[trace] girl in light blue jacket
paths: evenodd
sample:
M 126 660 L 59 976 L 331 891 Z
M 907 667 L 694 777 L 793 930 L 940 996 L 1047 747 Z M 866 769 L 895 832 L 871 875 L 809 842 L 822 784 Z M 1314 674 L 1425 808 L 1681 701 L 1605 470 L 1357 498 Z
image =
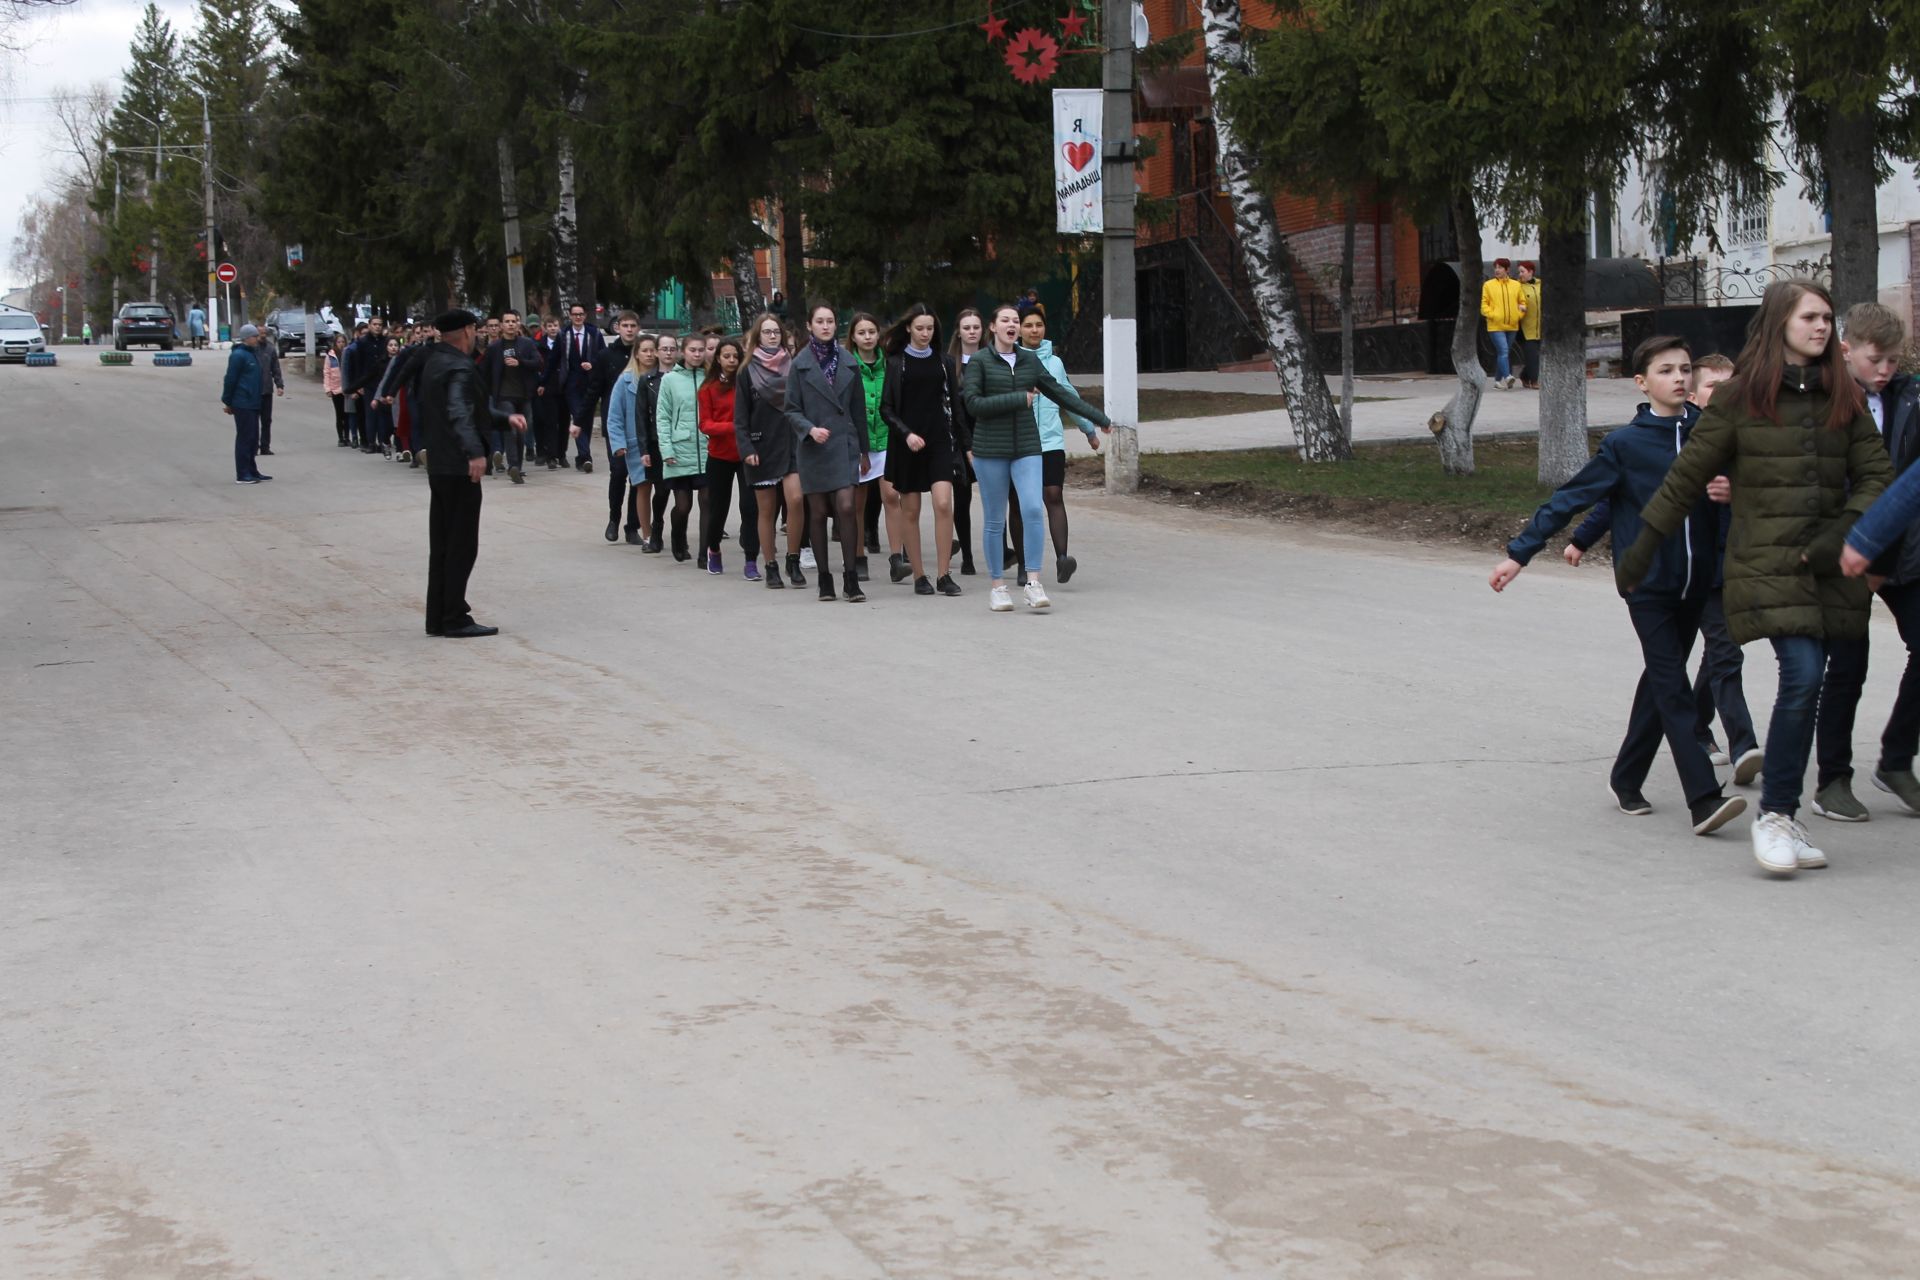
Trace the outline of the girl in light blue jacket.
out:
M 1069 527 L 1064 502 L 1066 462 L 1065 421 L 1069 421 L 1084 434 L 1090 449 L 1099 452 L 1099 430 L 1071 413 L 1066 415 L 1049 399 L 1039 396 L 1031 406 L 1040 437 L 1042 468 L 1042 494 L 1056 558 L 1057 581 L 1065 585 L 1077 570 L 1077 561 L 1068 552 Z M 1045 315 L 1034 309 L 1021 318 L 1020 333 L 1021 344 L 1031 350 L 1058 383 L 1072 389 L 1065 370 L 1047 338 Z M 1023 548 L 1020 514 L 1016 503 L 1009 511 L 1009 529 L 1014 548 Z M 1028 567 L 1021 562 L 1019 582 L 1024 586 Z
M 642 547 L 651 545 L 652 530 L 650 526 L 652 481 L 658 468 L 650 444 L 651 399 L 644 381 L 655 364 L 653 340 L 645 337 L 636 342 L 629 364 L 616 381 L 606 410 L 606 431 L 610 456 L 613 460 L 609 469 L 616 477 L 623 471 L 633 492 L 630 509 L 637 513 Z M 612 496 L 611 532 L 620 514 L 620 497 Z

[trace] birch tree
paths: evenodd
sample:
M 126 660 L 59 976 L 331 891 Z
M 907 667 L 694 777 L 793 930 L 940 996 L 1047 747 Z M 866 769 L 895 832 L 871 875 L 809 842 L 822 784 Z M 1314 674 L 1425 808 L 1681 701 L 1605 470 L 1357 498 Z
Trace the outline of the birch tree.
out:
M 1345 437 L 1300 305 L 1292 258 L 1278 230 L 1269 196 L 1255 180 L 1253 166 L 1228 113 L 1219 108 L 1230 100 L 1228 83 L 1248 76 L 1250 67 L 1239 0 L 1201 0 L 1208 82 L 1214 103 L 1217 171 L 1233 207 L 1235 224 L 1274 367 L 1284 393 L 1298 451 L 1304 461 L 1338 461 L 1352 456 L 1351 440 Z

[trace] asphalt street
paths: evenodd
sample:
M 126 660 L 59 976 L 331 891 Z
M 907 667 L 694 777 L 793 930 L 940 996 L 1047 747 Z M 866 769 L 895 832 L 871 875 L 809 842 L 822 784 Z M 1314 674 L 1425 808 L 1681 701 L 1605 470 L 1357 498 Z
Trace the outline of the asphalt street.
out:
M 1484 585 L 1497 554 L 1410 546 L 1070 492 L 1079 574 L 1046 614 L 990 615 L 982 577 L 955 601 L 875 582 L 861 607 L 743 583 L 733 542 L 722 579 L 605 541 L 605 470 L 487 482 L 473 604 L 503 635 L 465 643 L 422 636 L 427 494 L 421 473 L 334 447 L 330 409 L 301 379 L 276 411 L 272 485 L 235 486 L 215 352 L 188 369 L 102 368 L 65 351 L 58 369 L 0 368 L 0 769 L 0 1274 L 9 1277 L 1265 1277 L 1884 1277 L 1920 1274 L 1919 825 L 1865 786 L 1871 824 L 1809 823 L 1833 866 L 1780 883 L 1758 874 L 1745 823 L 1696 839 L 1664 755 L 1639 820 L 1614 813 L 1604 783 L 1639 666 L 1631 629 L 1605 572 L 1542 562 L 1498 599 Z M 1857 738 L 1868 768 L 1903 651 L 1883 616 Z M 1771 655 L 1748 649 L 1755 712 L 1771 705 Z

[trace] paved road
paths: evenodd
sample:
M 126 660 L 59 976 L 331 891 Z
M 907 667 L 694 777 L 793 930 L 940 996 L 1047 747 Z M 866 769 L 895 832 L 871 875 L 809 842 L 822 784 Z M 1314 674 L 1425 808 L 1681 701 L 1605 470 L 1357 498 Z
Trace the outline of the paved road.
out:
M 1665 766 L 1652 777 L 1652 819 L 1611 813 L 1602 781 L 1635 673 L 1628 623 L 1602 575 L 1543 565 L 1500 600 L 1484 590 L 1488 556 L 1399 547 L 1074 494 L 1080 573 L 1051 616 L 990 616 L 982 595 L 927 601 L 882 586 L 863 608 L 768 593 L 601 542 L 603 477 L 538 473 L 524 489 L 489 481 L 475 599 L 502 637 L 465 645 L 420 636 L 426 497 L 418 473 L 336 449 L 317 391 L 281 404 L 271 486 L 233 486 L 213 360 L 188 370 L 0 369 L 8 464 L 0 479 L 0 757 L 7 780 L 0 876 L 0 1269 L 8 1277 L 1288 1277 L 1899 1276 L 1920 1256 L 1920 1117 L 1914 1110 L 1916 825 L 1881 805 L 1865 828 L 1817 827 L 1835 866 L 1782 884 L 1758 876 L 1739 834 L 1691 838 Z M 1860 737 L 1872 738 L 1892 686 L 1885 663 L 1872 675 Z M 1764 706 L 1772 683 L 1756 651 L 1750 692 Z

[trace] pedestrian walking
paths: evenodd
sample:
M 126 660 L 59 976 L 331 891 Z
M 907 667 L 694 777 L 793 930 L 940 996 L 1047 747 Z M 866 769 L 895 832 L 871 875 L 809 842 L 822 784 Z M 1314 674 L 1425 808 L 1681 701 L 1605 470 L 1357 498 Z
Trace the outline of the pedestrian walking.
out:
M 1510 277 L 1511 261 L 1503 257 L 1495 260 L 1493 277 L 1483 282 L 1480 307 L 1496 356 L 1494 384 L 1503 389 L 1511 389 L 1517 381 L 1511 370 L 1511 357 L 1518 331 L 1525 314 L 1526 306 L 1522 284 Z
M 563 353 L 559 371 L 558 387 L 569 417 L 568 435 L 576 442 L 576 470 L 588 473 L 593 469 L 591 444 L 594 411 L 598 403 L 595 360 L 605 350 L 606 340 L 600 329 L 588 322 L 585 306 L 575 303 L 569 309 L 570 327 L 563 332 L 561 340 Z
M 237 341 L 230 350 L 221 396 L 224 412 L 234 418 L 236 483 L 251 484 L 272 480 L 259 471 L 257 461 L 259 434 L 259 412 L 262 399 L 261 367 L 252 349 L 259 340 L 259 329 L 249 324 L 242 326 Z
M 881 345 L 881 328 L 875 316 L 857 312 L 848 327 L 849 346 L 861 379 L 866 411 L 865 465 L 855 491 L 855 518 L 863 532 L 865 553 L 878 552 L 877 526 L 884 511 L 891 580 L 899 583 L 911 569 L 902 549 L 898 495 L 884 477 L 891 434 L 882 412 L 887 364 Z M 862 582 L 871 580 L 866 553 L 857 558 L 857 573 Z
M 207 330 L 207 313 L 196 304 L 190 308 L 188 315 L 189 339 L 191 349 L 202 349 L 206 346 Z
M 543 371 L 542 357 L 537 343 L 522 332 L 522 320 L 519 312 L 509 309 L 501 315 L 500 338 L 489 346 L 484 367 L 490 394 L 509 415 L 531 421 L 534 392 Z M 513 483 L 524 484 L 524 456 L 529 451 L 526 431 L 495 428 L 493 440 L 493 466 L 497 469 L 504 465 Z
M 506 414 L 493 408 L 472 360 L 476 316 L 456 309 L 440 315 L 433 323 L 440 337 L 424 359 L 416 384 L 415 417 L 424 435 L 430 491 L 428 580 L 425 607 L 425 631 L 430 637 L 467 638 L 496 635 L 499 628 L 476 623 L 466 599 L 467 586 L 476 561 L 484 478 L 488 460 L 486 432 L 497 421 L 520 431 L 527 425 L 523 416 Z
M 1539 356 L 1543 322 L 1542 289 L 1533 261 L 1522 261 L 1517 265 L 1518 279 L 1522 287 L 1521 301 L 1523 309 L 1518 332 L 1524 355 L 1521 379 L 1523 387 L 1536 390 L 1539 386 Z
M 1064 585 L 1076 573 L 1077 561 L 1069 552 L 1069 527 L 1064 495 L 1067 462 L 1063 412 L 1051 401 L 1040 397 L 1031 405 L 1040 436 L 1042 471 L 1042 498 L 1046 510 L 1049 534 L 1055 552 L 1057 580 Z M 1047 337 L 1047 323 L 1043 308 L 1026 310 L 1020 321 L 1020 344 L 1033 354 L 1061 386 L 1074 391 L 1063 365 Z M 1099 452 L 1099 432 L 1091 423 L 1071 418 L 1092 451 Z M 1019 551 L 1025 545 L 1017 504 L 1007 513 L 1012 527 L 1013 546 Z M 1019 582 L 1024 587 L 1028 575 L 1023 551 Z
M 335 334 L 331 340 L 330 347 L 323 359 L 322 390 L 329 400 L 334 412 L 337 440 L 337 447 L 349 447 L 349 433 L 343 388 L 341 358 L 346 346 L 346 337 L 342 334 Z
M 760 581 L 758 520 L 744 462 L 739 451 L 735 427 L 735 399 L 738 382 L 744 374 L 744 352 L 740 340 L 728 336 L 715 341 L 708 359 L 709 374 L 698 392 L 698 425 L 707 450 L 706 518 L 703 524 L 703 546 L 707 571 L 715 576 L 724 572 L 720 545 L 736 490 L 741 512 L 739 543 L 744 560 L 743 575 L 747 581 Z
M 610 459 L 609 473 L 618 484 L 609 489 L 609 517 L 604 536 L 609 543 L 618 541 L 623 501 L 626 505 L 628 523 L 625 531 L 626 543 L 647 549 L 654 533 L 650 522 L 652 484 L 657 470 L 650 441 L 651 421 L 657 361 L 657 341 L 652 335 L 640 334 L 633 343 L 628 368 L 615 380 L 605 419 Z
M 962 592 L 950 575 L 956 467 L 963 464 L 955 439 L 953 418 L 959 387 L 939 350 L 939 321 L 924 304 L 915 304 L 896 324 L 889 341 L 888 369 L 883 391 L 882 413 L 891 433 L 885 477 L 898 495 L 905 558 L 917 595 L 959 596 Z M 923 497 L 930 495 L 934 506 L 934 544 L 938 574 L 937 584 L 928 580 L 919 522 Z
M 849 603 L 865 601 L 857 571 L 862 532 L 854 514 L 853 489 L 863 468 L 866 443 L 864 392 L 852 353 L 837 342 L 837 314 L 832 306 L 817 302 L 808 311 L 809 340 L 795 355 L 789 369 L 786 393 L 786 414 L 796 433 L 795 464 L 808 505 L 808 525 L 819 579 L 818 596 L 823 602 L 837 599 L 829 565 L 827 520 L 832 519 L 842 547 L 843 586 Z
M 961 576 L 975 575 L 972 511 L 975 474 L 972 462 L 972 418 L 967 408 L 963 391 L 965 369 L 984 342 L 985 322 L 978 309 L 966 308 L 958 313 L 954 335 L 946 357 L 950 386 L 953 390 L 953 425 L 957 452 L 954 482 L 954 541 L 951 550 L 961 556 Z
M 795 466 L 796 436 L 785 409 L 793 342 L 781 320 L 769 310 L 752 325 L 753 344 L 744 373 L 736 379 L 734 409 L 736 446 L 745 464 L 747 479 L 755 491 L 758 517 L 758 540 L 766 565 L 763 581 L 768 589 L 806 586 L 798 552 L 806 537 L 804 500 Z M 775 535 L 784 508 L 789 550 L 784 562 L 787 580 L 783 582 Z
M 968 362 L 962 391 L 972 422 L 972 461 L 979 480 L 983 515 L 981 540 L 991 581 L 989 608 L 996 612 L 1012 611 L 1013 604 L 1004 583 L 1005 527 L 1010 492 L 1020 502 L 1024 533 L 1023 555 L 1029 567 L 1024 596 L 1030 609 L 1045 610 L 1052 605 L 1041 584 L 1045 532 L 1040 437 L 1032 406 L 1042 394 L 1065 409 L 1104 428 L 1112 425 L 1106 415 L 1057 382 L 1034 354 L 1018 346 L 1019 313 L 1012 304 L 997 306 L 992 317 L 992 345 Z
M 671 554 L 676 563 L 692 560 L 689 532 L 689 521 L 697 495 L 701 517 L 695 527 L 704 533 L 707 504 L 705 475 L 707 458 L 706 439 L 699 429 L 698 393 L 705 379 L 706 338 L 690 334 L 681 345 L 682 359 L 678 367 L 663 374 L 658 387 L 654 417 L 665 489 L 671 494 Z
M 1809 280 L 1779 281 L 1767 288 L 1731 380 L 1716 396 L 1643 513 L 1644 528 L 1620 560 L 1615 576 L 1630 591 L 1648 575 L 1663 540 L 1682 527 L 1698 498 L 1717 475 L 1729 476 L 1732 496 L 1724 594 L 1729 632 L 1738 644 L 1768 639 L 1779 663 L 1778 691 L 1765 743 L 1760 815 L 1752 826 L 1754 856 L 1764 872 L 1781 877 L 1828 864 L 1796 818 L 1815 735 L 1817 702 L 1830 640 L 1860 638 L 1868 627 L 1868 585 L 1840 574 L 1842 544 L 1854 520 L 1887 488 L 1893 468 L 1836 339 L 1831 296 Z
M 262 334 L 253 345 L 253 351 L 260 368 L 262 398 L 260 411 L 259 440 L 259 454 L 272 457 L 271 434 L 274 398 L 285 396 L 285 386 L 277 344 L 271 335 Z

